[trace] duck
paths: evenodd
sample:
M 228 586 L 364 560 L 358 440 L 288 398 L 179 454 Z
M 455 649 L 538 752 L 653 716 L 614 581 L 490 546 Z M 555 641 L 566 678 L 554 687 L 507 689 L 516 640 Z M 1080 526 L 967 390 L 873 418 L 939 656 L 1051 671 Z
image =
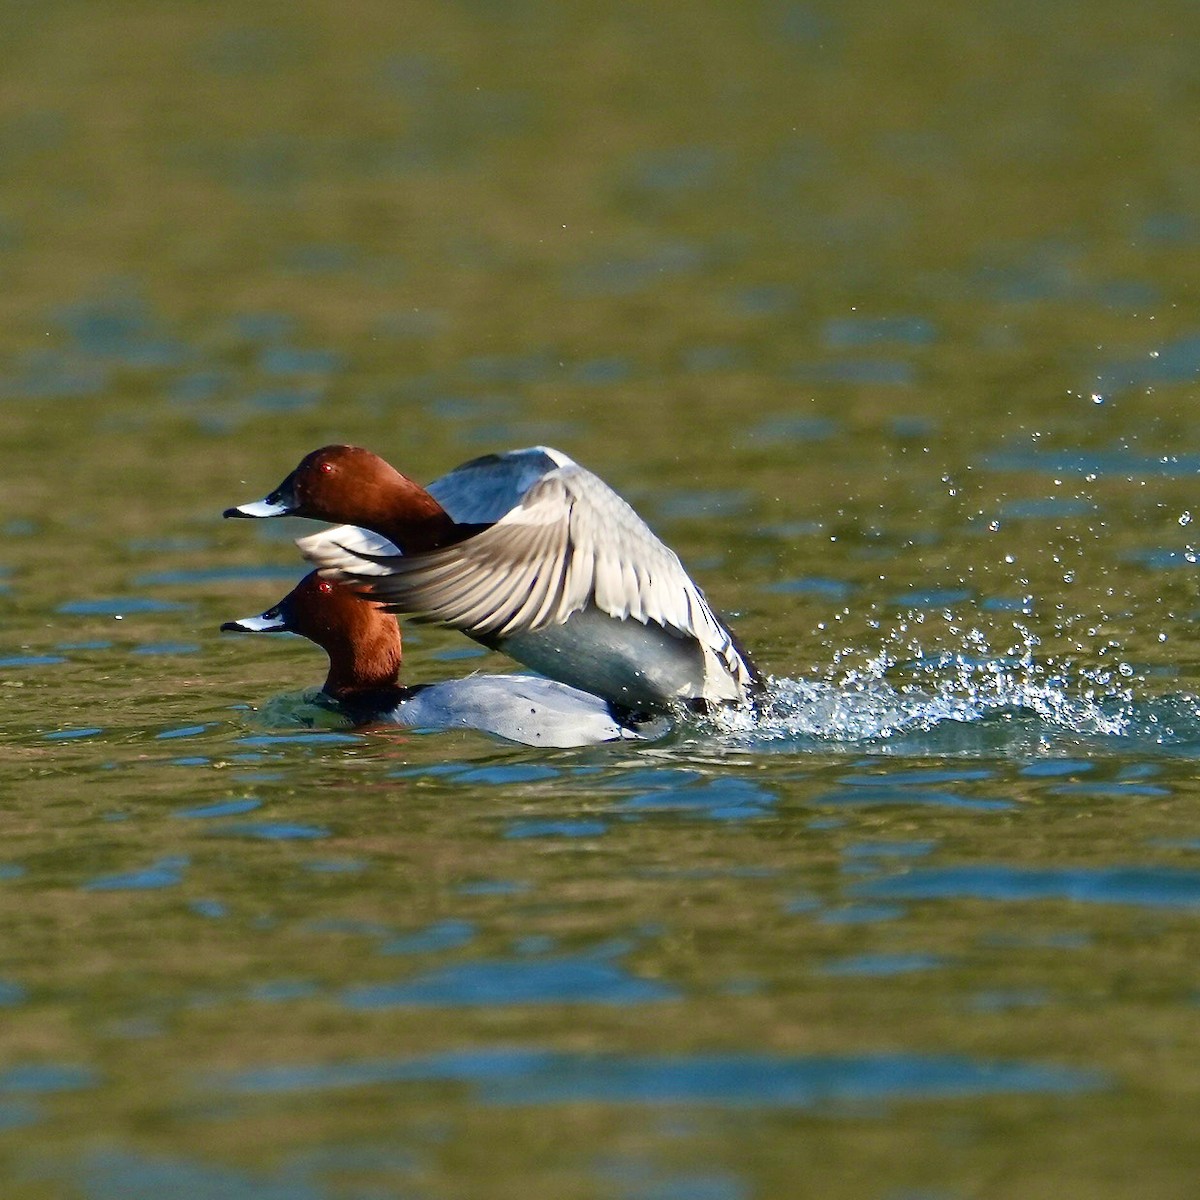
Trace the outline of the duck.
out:
M 458 629 L 487 647 L 500 650 L 543 676 L 599 696 L 629 715 L 685 709 L 706 713 L 725 706 L 752 708 L 764 682 L 749 655 L 671 550 L 611 487 L 559 450 L 541 446 L 479 456 L 423 488 L 370 450 L 350 445 L 329 445 L 313 451 L 264 499 L 225 510 L 225 517 L 258 518 L 292 515 L 335 522 L 337 526 L 297 540 L 301 553 L 325 575 L 394 612 Z
M 284 598 L 261 614 L 222 623 L 223 633 L 297 633 L 321 647 L 328 656 L 329 670 L 317 700 L 358 727 L 386 724 L 431 729 L 474 729 L 528 746 L 565 748 L 619 741 L 639 741 L 662 736 L 670 726 L 662 719 L 635 727 L 620 720 L 604 700 L 559 682 L 528 675 L 476 675 L 428 684 L 401 686 L 402 639 L 396 617 L 314 571 L 305 576 Z

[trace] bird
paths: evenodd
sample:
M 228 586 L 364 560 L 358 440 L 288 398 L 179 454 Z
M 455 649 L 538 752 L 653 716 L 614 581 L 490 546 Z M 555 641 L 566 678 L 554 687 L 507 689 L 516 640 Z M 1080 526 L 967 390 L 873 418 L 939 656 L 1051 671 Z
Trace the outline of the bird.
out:
M 303 516 L 340 524 L 297 541 L 299 548 L 322 573 L 401 614 L 455 628 L 547 676 L 605 698 L 627 715 L 685 709 L 704 713 L 723 706 L 752 707 L 764 683 L 748 654 L 690 577 L 677 556 L 605 482 L 560 451 L 540 446 L 481 456 L 423 488 L 368 449 L 333 444 L 313 451 L 265 499 L 226 509 L 225 517 Z
M 401 686 L 402 638 L 397 618 L 314 571 L 305 576 L 282 600 L 261 614 L 222 623 L 221 631 L 241 633 L 295 632 L 322 647 L 329 658 L 329 668 L 319 699 L 356 726 L 390 724 L 431 729 L 472 728 L 529 746 L 572 747 L 622 740 L 644 740 L 666 734 L 670 724 L 663 718 L 636 726 L 621 721 L 602 699 L 558 682 L 530 675 L 476 675 L 428 684 Z

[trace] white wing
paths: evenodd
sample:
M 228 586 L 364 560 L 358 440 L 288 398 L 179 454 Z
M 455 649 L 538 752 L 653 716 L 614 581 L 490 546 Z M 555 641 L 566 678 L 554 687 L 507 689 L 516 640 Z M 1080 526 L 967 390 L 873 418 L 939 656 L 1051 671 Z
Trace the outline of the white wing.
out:
M 306 558 L 316 562 L 318 556 L 344 555 L 347 563 L 364 561 L 363 556 L 399 556 L 401 552 L 393 543 L 381 535 L 367 529 L 350 525 L 343 525 L 325 529 L 296 540 Z

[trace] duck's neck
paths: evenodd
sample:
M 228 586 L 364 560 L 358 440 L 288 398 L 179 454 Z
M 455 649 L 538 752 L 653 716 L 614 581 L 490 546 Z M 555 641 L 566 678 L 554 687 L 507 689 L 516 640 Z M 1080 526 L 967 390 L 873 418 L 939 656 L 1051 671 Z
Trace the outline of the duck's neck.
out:
M 372 693 L 393 691 L 397 688 L 401 661 L 401 645 L 399 637 L 394 630 L 382 629 L 375 636 L 343 642 L 326 647 L 330 663 L 330 669 L 323 687 L 324 693 L 339 701 L 361 701 Z

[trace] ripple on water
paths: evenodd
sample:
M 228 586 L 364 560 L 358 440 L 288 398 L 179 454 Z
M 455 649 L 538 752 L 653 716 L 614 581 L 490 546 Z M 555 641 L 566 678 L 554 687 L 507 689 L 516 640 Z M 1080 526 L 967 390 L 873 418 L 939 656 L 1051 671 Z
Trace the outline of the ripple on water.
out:
M 169 740 L 190 737 L 198 735 L 213 727 L 213 723 L 206 723 L 173 728 L 161 731 L 155 735 L 155 740 Z
M 160 600 L 144 597 L 127 597 L 123 598 L 100 598 L 87 600 L 69 601 L 59 605 L 55 611 L 65 615 L 115 615 L 160 613 L 184 611 L 195 606 L 177 602 Z
M 1200 872 L 1170 867 L 1140 866 L 1096 868 L 1038 868 L 980 864 L 969 866 L 913 869 L 909 873 L 855 885 L 856 895 L 885 899 L 978 899 L 994 901 L 1029 901 L 1057 899 L 1079 902 L 1190 909 L 1200 905 Z
M 182 881 L 182 874 L 189 861 L 186 857 L 173 856 L 164 858 L 144 869 L 98 877 L 83 884 L 83 890 L 90 891 L 153 890 L 178 886 Z
M 641 1056 L 562 1053 L 538 1049 L 493 1048 L 442 1053 L 407 1059 L 269 1066 L 207 1076 L 209 1085 L 220 1092 L 244 1095 L 302 1093 L 391 1084 L 444 1082 L 470 1085 L 481 1103 L 499 1105 L 590 1103 L 666 1105 L 696 1104 L 748 1108 L 818 1109 L 872 1101 L 957 1099 L 1002 1094 L 1076 1094 L 1106 1087 L 1109 1079 L 1101 1072 L 1033 1062 L 979 1060 L 957 1055 L 881 1054 L 788 1057 L 749 1053 Z
M 762 590 L 772 594 L 788 594 L 813 595 L 836 600 L 844 599 L 855 590 L 855 585 L 845 581 L 822 577 L 806 576 L 797 578 L 778 581 L 766 585 Z
M 456 919 L 447 919 L 433 924 L 423 929 L 396 936 L 378 946 L 378 953 L 385 955 L 398 955 L 428 953 L 459 948 L 471 942 L 476 935 L 477 927 L 473 922 Z
M 97 1086 L 100 1081 L 98 1074 L 89 1067 L 48 1063 L 14 1065 L 0 1071 L 0 1096 L 21 1095 L 41 1095 L 88 1089 Z
M 1046 788 L 1045 793 L 1053 795 L 1083 795 L 1099 797 L 1158 797 L 1172 794 L 1170 788 L 1156 785 L 1117 780 L 1108 782 L 1090 781 L 1058 784 Z
M 972 601 L 976 595 L 972 590 L 963 588 L 938 588 L 936 589 L 914 589 L 906 593 L 893 596 L 890 602 L 893 606 L 906 609 L 942 609 L 952 607 Z
M 490 785 L 511 785 L 545 781 L 558 778 L 561 773 L 558 769 L 545 764 L 525 763 L 487 765 L 483 767 L 463 766 L 451 770 L 456 782 L 471 785 L 479 784 Z
M 79 1162 L 60 1169 L 75 1181 L 89 1200 L 153 1200 L 169 1197 L 187 1197 L 192 1200 L 328 1200 L 331 1194 L 323 1182 L 309 1181 L 300 1173 L 283 1167 L 278 1174 L 247 1171 L 179 1158 L 151 1155 L 124 1149 L 107 1149 L 88 1152 Z
M 279 580 L 294 581 L 298 575 L 297 568 L 266 564 L 258 566 L 226 567 L 162 571 L 143 574 L 134 579 L 134 587 L 202 584 L 228 582 L 249 582 Z
M 304 745 L 336 745 L 357 744 L 362 741 L 361 736 L 324 731 L 314 732 L 279 734 L 264 734 L 248 735 L 237 739 L 237 744 L 250 747 L 283 746 L 291 744 Z
M 969 1007 L 980 1012 L 1001 1012 L 1018 1009 L 1043 1007 L 1051 1001 L 1051 993 L 1043 989 L 1009 989 L 979 992 L 970 998 Z
M 576 838 L 591 838 L 603 836 L 608 830 L 608 824 L 602 820 L 565 819 L 561 820 L 532 820 L 512 822 L 506 826 L 503 836 L 509 839 L 519 839 L 553 837 Z
M 890 342 L 909 346 L 925 346 L 936 340 L 938 333 L 932 322 L 920 317 L 861 317 L 857 318 L 838 318 L 827 321 L 822 331 L 823 342 L 829 349 L 847 349 Z
M 864 863 L 874 864 L 876 860 L 899 859 L 908 859 L 922 857 L 931 853 L 937 848 L 938 843 L 930 840 L 912 841 L 877 841 L 853 843 L 847 844 L 842 850 L 843 857 L 853 863 Z
M 878 904 L 858 904 L 829 909 L 819 913 L 816 919 L 819 923 L 829 925 L 844 925 L 871 924 L 898 919 L 906 914 L 906 909 L 898 905 Z
M 300 347 L 281 345 L 270 345 L 263 349 L 259 358 L 259 369 L 266 374 L 282 375 L 295 374 L 333 374 L 343 369 L 345 364 L 344 356 L 335 350 L 323 348 Z
M 1128 478 L 1160 477 L 1187 478 L 1200 473 L 1200 455 L 1143 455 L 1125 448 L 1108 451 L 1046 448 L 1035 446 L 1021 447 L 1016 446 L 987 454 L 980 465 L 985 469 L 996 471 L 1032 471 L 1054 475 L 1113 476 Z
M 1193 383 L 1200 375 L 1200 337 L 1192 335 L 1180 338 L 1155 347 L 1153 354 L 1146 353 L 1136 358 L 1115 361 L 1103 366 L 1092 385 L 1093 389 L 1102 393 L 1114 392 L 1131 388 L 1143 388 L 1161 385 Z
M 12 1007 L 24 1003 L 28 998 L 28 990 L 21 984 L 10 980 L 0 979 L 0 1007 Z
M 306 862 L 302 868 L 310 873 L 331 875 L 344 874 L 358 874 L 366 870 L 367 864 L 361 860 L 351 859 L 338 859 L 334 860 L 323 860 Z
M 347 988 L 342 1001 L 352 1009 L 377 1009 L 393 1007 L 584 1003 L 591 1004 L 637 1004 L 678 998 L 677 990 L 656 980 L 640 978 L 609 959 L 594 954 L 562 957 L 509 960 L 481 960 L 453 965 L 409 980 Z
M 281 1003 L 312 998 L 320 993 L 318 985 L 308 980 L 277 980 L 252 985 L 246 989 L 246 999 L 253 1001 L 271 1003 Z
M 231 838 L 244 838 L 269 841 L 314 840 L 330 836 L 330 831 L 324 827 L 264 821 L 265 822 L 238 822 L 220 826 L 209 831 L 211 836 Z
M 459 895 L 470 896 L 506 896 L 517 895 L 529 890 L 531 885 L 524 881 L 504 879 L 479 879 L 460 884 L 455 890 Z
M 900 785 L 851 788 L 820 793 L 811 798 L 810 803 L 815 806 L 830 805 L 839 806 L 920 805 L 989 812 L 1009 810 L 1016 807 L 1015 801 L 972 797 L 945 791 L 911 788 Z
M 1055 758 L 1026 764 L 1020 770 L 1021 776 L 1034 777 L 1056 777 L 1090 772 L 1095 769 L 1096 763 L 1087 760 L 1071 758 Z
M 887 358 L 859 358 L 820 362 L 809 362 L 794 364 L 789 373 L 791 379 L 805 384 L 912 387 L 916 381 L 916 375 L 912 366 L 903 360 Z
M 616 810 L 628 816 L 670 812 L 685 813 L 716 821 L 740 821 L 767 815 L 776 805 L 774 792 L 752 781 L 735 777 L 717 777 L 679 787 L 665 786 L 630 796 L 617 805 Z
M 254 810 L 261 806 L 261 801 L 255 798 L 245 797 L 219 801 L 204 805 L 190 807 L 176 810 L 172 815 L 178 818 L 191 819 L 204 819 L 240 815 Z
M 710 251 L 696 243 L 678 240 L 662 242 L 643 253 L 626 255 L 615 249 L 594 262 L 569 269 L 565 279 L 565 289 L 571 295 L 583 297 L 633 295 L 658 286 L 674 278 L 686 277 L 701 269 L 708 262 Z
M 831 960 L 817 967 L 819 973 L 832 976 L 887 977 L 935 969 L 948 965 L 949 960 L 936 955 L 913 953 L 867 953 Z
M 23 1128 L 37 1123 L 44 1118 L 44 1110 L 34 1102 L 22 1100 L 0 1100 L 0 1131 Z

